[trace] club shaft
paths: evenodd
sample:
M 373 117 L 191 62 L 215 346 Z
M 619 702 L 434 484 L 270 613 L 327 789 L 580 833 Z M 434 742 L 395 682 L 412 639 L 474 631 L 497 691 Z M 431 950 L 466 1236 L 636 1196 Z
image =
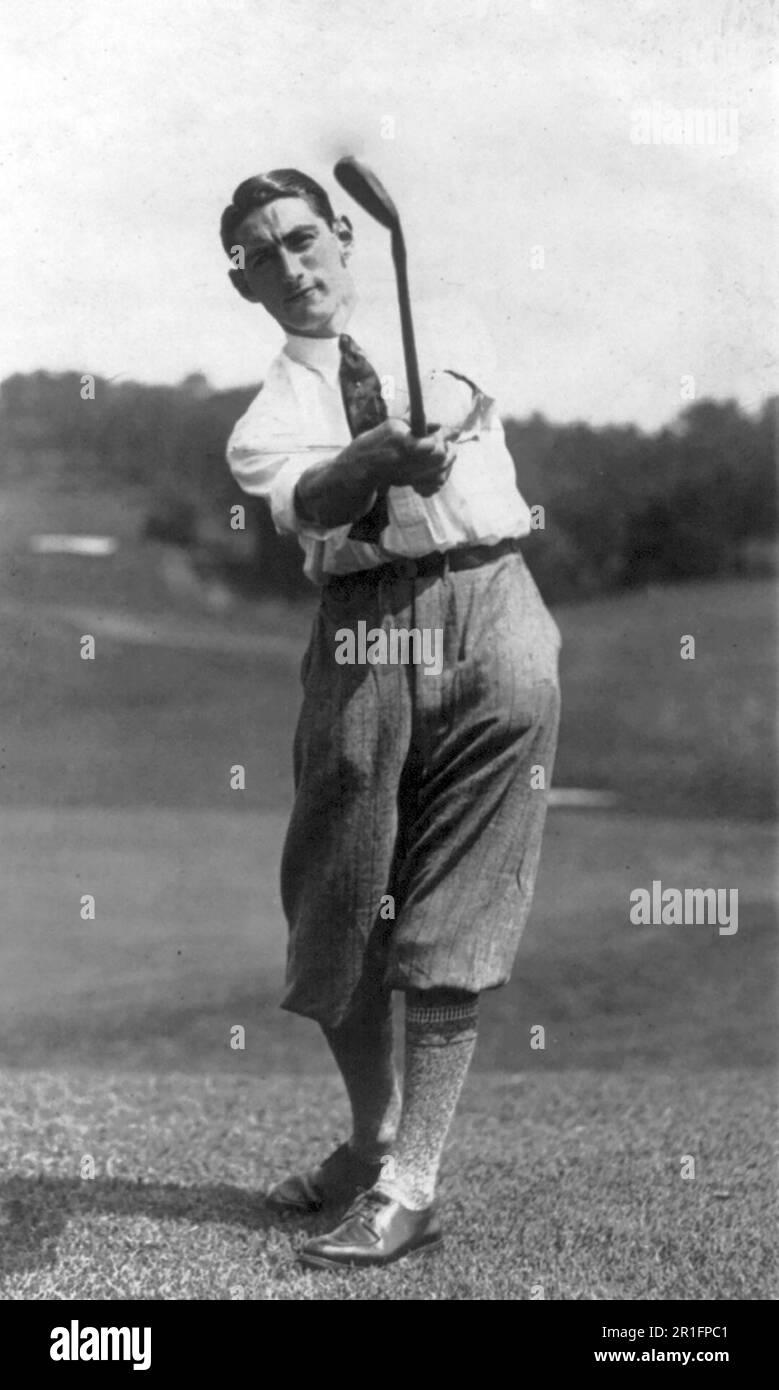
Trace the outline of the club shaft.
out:
M 406 251 L 402 231 L 399 227 L 392 232 L 392 254 L 396 275 L 403 347 L 410 406 L 410 425 L 412 433 L 417 437 L 424 437 L 427 431 L 413 326 L 406 263 Z

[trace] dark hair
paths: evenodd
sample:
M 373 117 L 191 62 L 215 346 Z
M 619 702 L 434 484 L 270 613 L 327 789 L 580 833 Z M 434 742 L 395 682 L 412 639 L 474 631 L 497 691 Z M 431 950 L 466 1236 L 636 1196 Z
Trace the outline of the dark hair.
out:
M 277 169 L 268 173 L 246 179 L 235 190 L 232 201 L 222 214 L 220 230 L 221 239 L 225 252 L 230 255 L 236 231 L 248 213 L 277 199 L 285 197 L 299 197 L 306 201 L 313 211 L 332 228 L 335 221 L 333 209 L 326 191 L 313 179 L 296 169 Z

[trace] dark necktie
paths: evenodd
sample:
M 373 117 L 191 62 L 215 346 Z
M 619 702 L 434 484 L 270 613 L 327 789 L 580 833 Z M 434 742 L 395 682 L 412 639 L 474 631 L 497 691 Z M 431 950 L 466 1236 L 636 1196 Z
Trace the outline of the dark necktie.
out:
M 374 428 L 388 418 L 379 378 L 372 366 L 348 334 L 339 336 L 339 347 L 341 355 L 339 378 L 344 406 L 352 437 Z M 383 530 L 389 523 L 386 492 L 379 492 L 372 508 L 353 525 L 349 533 L 349 539 L 378 544 Z

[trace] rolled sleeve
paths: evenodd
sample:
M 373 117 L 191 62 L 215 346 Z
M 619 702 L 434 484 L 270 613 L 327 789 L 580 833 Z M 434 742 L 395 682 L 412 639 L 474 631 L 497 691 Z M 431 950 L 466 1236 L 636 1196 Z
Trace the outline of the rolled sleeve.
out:
M 243 491 L 251 495 L 263 498 L 268 504 L 275 527 L 279 533 L 290 533 L 313 540 L 339 540 L 349 534 L 350 524 L 327 528 L 304 520 L 297 513 L 294 502 L 295 487 L 301 476 L 314 464 L 333 459 L 338 453 L 333 449 L 310 449 L 302 451 L 280 451 L 278 447 L 262 448 L 241 438 L 240 430 L 236 429 L 228 442 L 226 454 L 230 471 Z
M 348 535 L 352 522 L 334 527 L 325 527 L 301 518 L 295 507 L 294 494 L 297 483 L 302 475 L 315 463 L 329 461 L 336 456 L 332 451 L 316 451 L 316 458 L 308 454 L 304 456 L 288 456 L 282 460 L 281 465 L 267 494 L 272 516 L 277 529 L 281 532 L 292 532 L 303 538 L 321 541 L 334 540 L 338 543 Z

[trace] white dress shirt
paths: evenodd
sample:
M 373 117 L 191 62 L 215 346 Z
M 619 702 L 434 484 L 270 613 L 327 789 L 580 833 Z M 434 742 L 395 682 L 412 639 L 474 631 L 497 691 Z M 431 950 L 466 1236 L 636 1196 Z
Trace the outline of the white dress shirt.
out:
M 391 487 L 387 495 L 389 524 L 382 533 L 382 546 L 348 540 L 352 522 L 326 529 L 300 519 L 294 507 L 294 490 L 300 476 L 313 464 L 334 458 L 352 439 L 340 391 L 338 337 L 321 339 L 288 335 L 284 347 L 271 364 L 259 394 L 236 424 L 226 447 L 229 467 L 244 492 L 267 499 L 277 531 L 296 533 L 305 552 L 305 574 L 318 585 L 329 575 L 371 568 L 394 556 L 414 557 L 467 544 L 493 544 L 505 538 L 528 534 L 531 514 L 516 485 L 514 464 L 508 451 L 494 398 L 489 393 L 489 365 L 471 333 L 467 360 L 457 348 L 451 315 L 442 323 L 439 308 L 439 341 L 427 334 L 424 314 L 415 317 L 420 364 L 436 363 L 436 368 L 423 370 L 423 394 L 429 418 L 456 429 L 454 465 L 446 482 L 432 497 L 422 498 L 411 486 Z M 405 417 L 409 407 L 399 331 L 392 324 L 372 325 L 355 315 L 346 329 L 380 377 L 389 416 Z

